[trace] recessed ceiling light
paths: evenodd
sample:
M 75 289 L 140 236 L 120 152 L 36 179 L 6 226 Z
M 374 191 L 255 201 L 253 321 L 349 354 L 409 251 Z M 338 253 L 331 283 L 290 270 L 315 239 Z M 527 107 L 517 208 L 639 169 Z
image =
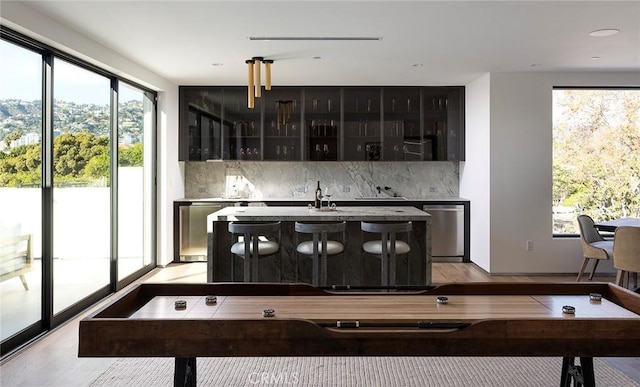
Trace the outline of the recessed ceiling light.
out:
M 412 64 L 412 67 L 421 67 L 424 65 L 421 63 L 416 63 Z
M 539 67 L 542 65 L 539 63 L 533 63 L 529 66 L 532 67 Z
M 598 60 L 601 58 L 598 56 L 593 56 L 592 55 L 591 60 Z
M 223 66 L 223 63 L 212 63 L 212 66 L 216 67 L 220 67 Z
M 611 36 L 619 33 L 620 31 L 617 29 L 598 29 L 600 30 L 595 30 L 589 33 L 590 36 L 598 37 L 602 37 Z
M 312 58 L 312 59 L 317 60 L 319 60 L 323 58 L 320 56 L 315 56 L 313 57 Z

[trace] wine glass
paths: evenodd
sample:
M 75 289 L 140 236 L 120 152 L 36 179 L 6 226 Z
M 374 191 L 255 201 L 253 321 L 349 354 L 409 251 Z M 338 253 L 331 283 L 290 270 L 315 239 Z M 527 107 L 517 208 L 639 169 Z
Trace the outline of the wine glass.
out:
M 325 187 L 324 195 L 324 199 L 325 197 L 327 201 L 327 207 L 330 208 L 331 206 L 331 200 L 332 194 L 330 189 L 327 185 L 327 187 Z

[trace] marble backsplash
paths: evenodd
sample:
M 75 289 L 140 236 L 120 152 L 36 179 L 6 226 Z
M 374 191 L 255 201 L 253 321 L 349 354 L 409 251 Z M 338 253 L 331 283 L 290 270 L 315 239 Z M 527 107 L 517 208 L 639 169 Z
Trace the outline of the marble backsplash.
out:
M 408 198 L 446 198 L 459 196 L 459 162 L 453 162 L 284 162 L 217 161 L 213 162 L 185 162 L 185 198 L 209 198 L 213 197 L 262 199 L 273 198 L 312 198 L 319 179 L 323 192 L 328 186 L 335 199 L 344 198 L 384 196 L 392 196 L 391 191 Z M 376 186 L 392 188 L 387 192 L 378 193 Z

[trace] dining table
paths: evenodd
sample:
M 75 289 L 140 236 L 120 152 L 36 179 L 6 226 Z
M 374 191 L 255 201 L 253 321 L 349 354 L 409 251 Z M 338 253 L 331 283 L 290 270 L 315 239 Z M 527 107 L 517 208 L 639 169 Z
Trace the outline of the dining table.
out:
M 595 222 L 594 226 L 600 231 L 609 232 L 615 232 L 616 228 L 625 226 L 636 227 L 640 227 L 640 218 L 636 218 L 624 217 L 626 218 L 621 218 L 600 222 Z

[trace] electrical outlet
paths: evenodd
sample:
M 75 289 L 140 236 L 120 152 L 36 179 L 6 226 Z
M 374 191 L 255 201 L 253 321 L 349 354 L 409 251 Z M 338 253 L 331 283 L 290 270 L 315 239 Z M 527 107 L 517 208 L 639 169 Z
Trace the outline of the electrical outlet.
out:
M 532 251 L 533 249 L 533 241 L 531 240 L 527 240 L 526 243 L 526 250 L 528 251 Z
M 199 187 L 198 190 L 199 193 L 206 193 L 207 191 L 206 187 Z
M 306 193 L 306 186 L 302 185 L 300 185 L 295 187 L 295 191 L 299 193 Z
M 432 187 L 434 186 L 430 187 L 429 188 L 429 192 L 434 193 L 438 191 L 437 187 Z
M 342 192 L 350 192 L 350 186 L 346 185 L 343 185 L 342 188 Z

